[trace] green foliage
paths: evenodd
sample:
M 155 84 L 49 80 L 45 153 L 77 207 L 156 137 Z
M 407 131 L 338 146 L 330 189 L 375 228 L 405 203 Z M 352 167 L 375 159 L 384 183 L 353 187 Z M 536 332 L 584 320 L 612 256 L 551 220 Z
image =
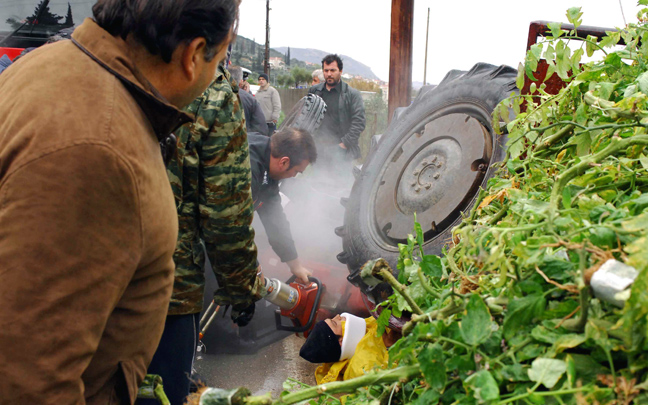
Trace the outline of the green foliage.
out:
M 552 35 L 529 51 L 517 82 L 521 86 L 524 76 L 533 78 L 539 59 L 549 57 L 552 68 L 568 85 L 557 94 L 546 94 L 544 83 L 536 82 L 536 95 L 513 95 L 494 111 L 494 122 L 507 122 L 507 157 L 476 202 L 476 208 L 453 231 L 453 243 L 441 258 L 422 253 L 420 226 L 400 248 L 398 281 L 405 286 L 402 293 L 422 309 L 403 327 L 403 337 L 389 349 L 390 367 L 384 374 L 417 366 L 421 375 L 392 384 L 374 383 L 346 404 L 379 403 L 479 404 L 630 404 L 648 400 L 648 161 L 648 81 L 648 8 L 640 14 L 640 22 L 599 41 L 590 36 L 575 52 L 566 45 L 574 36 L 557 25 L 550 26 Z M 588 278 L 606 261 L 614 258 L 640 271 L 622 310 L 592 296 Z M 398 292 L 381 305 L 395 315 L 409 315 L 410 305 Z M 576 28 L 583 22 L 580 7 L 567 10 L 567 18 Z M 599 61 L 580 64 L 583 54 L 596 51 L 602 55 Z M 627 46 L 613 48 L 622 37 Z M 390 396 L 396 388 L 407 394 Z M 508 123 L 509 109 L 517 113 Z M 386 314 L 379 323 L 387 325 Z

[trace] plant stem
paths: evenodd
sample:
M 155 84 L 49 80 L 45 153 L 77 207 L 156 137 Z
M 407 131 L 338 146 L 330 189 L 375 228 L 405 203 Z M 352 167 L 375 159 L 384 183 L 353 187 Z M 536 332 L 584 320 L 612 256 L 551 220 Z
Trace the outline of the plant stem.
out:
M 412 309 L 413 313 L 421 315 L 424 313 L 421 309 L 412 298 L 406 290 L 406 286 L 405 286 L 398 282 L 388 269 L 384 268 L 381 268 L 379 274 L 382 279 L 387 282 L 405 299 Z
M 563 174 L 559 176 L 555 183 L 550 197 L 551 215 L 550 220 L 557 215 L 560 200 L 562 197 L 562 192 L 568 182 L 585 171 L 590 168 L 592 163 L 598 163 L 609 156 L 632 145 L 648 145 L 648 135 L 637 135 L 630 138 L 622 139 L 618 137 L 612 137 L 609 145 L 599 152 L 588 157 L 584 157 L 579 163 L 566 170 Z
M 535 147 L 534 153 L 540 152 L 548 148 L 572 132 L 574 128 L 574 124 L 567 124 L 567 125 L 551 136 L 547 137 L 547 139 L 542 142 L 536 149 Z
M 460 312 L 464 310 L 464 305 L 457 305 L 453 299 L 447 306 L 438 310 L 432 311 L 428 313 L 417 315 L 413 315 L 410 321 L 406 323 L 402 330 L 403 336 L 407 336 L 413 329 L 416 323 L 425 323 L 429 322 L 433 319 L 442 318 L 446 318 L 452 315 Z
M 576 388 L 554 391 L 549 391 L 531 392 L 535 395 L 540 396 L 551 396 L 572 394 L 584 391 L 590 388 L 587 387 L 579 387 L 581 388 Z M 521 394 L 514 397 L 509 398 L 503 401 L 498 402 L 498 405 L 502 405 L 522 399 L 526 398 L 532 393 L 524 393 L 526 394 Z
M 432 288 L 427 282 L 422 271 L 421 267 L 419 266 L 417 270 L 417 274 L 420 282 L 423 287 L 426 291 L 429 294 L 438 299 L 441 297 L 440 294 L 433 290 Z
M 312 387 L 299 391 L 287 394 L 271 403 L 274 405 L 286 405 L 298 403 L 309 399 L 318 397 L 325 394 L 350 393 L 359 388 L 372 385 L 407 381 L 412 378 L 420 376 L 421 372 L 418 365 L 412 366 L 405 366 L 393 369 L 381 371 L 373 371 L 359 377 L 344 381 L 336 381 Z M 247 397 L 243 403 L 247 405 L 255 405 L 262 403 L 257 401 L 257 397 Z

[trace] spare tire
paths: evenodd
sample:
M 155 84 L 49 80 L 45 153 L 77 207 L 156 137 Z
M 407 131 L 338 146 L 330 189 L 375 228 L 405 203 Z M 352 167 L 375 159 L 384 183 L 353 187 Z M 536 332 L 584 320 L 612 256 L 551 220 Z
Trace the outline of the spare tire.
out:
M 313 94 L 308 94 L 298 101 L 288 114 L 278 129 L 289 128 L 297 128 L 306 130 L 312 134 L 319 128 L 326 112 L 326 104 L 322 98 Z
M 362 265 L 368 260 L 383 257 L 396 270 L 399 243 L 407 243 L 407 236 L 412 233 L 415 213 L 424 233 L 424 250 L 426 254 L 439 254 L 444 246 L 451 238 L 451 229 L 461 221 L 461 213 L 470 211 L 479 190 L 495 172 L 493 165 L 504 157 L 504 138 L 495 134 L 492 127 L 492 112 L 499 102 L 515 91 L 516 70 L 510 67 L 478 63 L 469 72 L 452 70 L 437 87 L 422 90 L 412 104 L 393 121 L 369 156 L 353 186 L 349 199 L 343 202 L 346 207 L 344 225 L 335 231 L 343 239 L 343 252 L 338 255 L 338 260 L 349 267 L 349 281 L 358 286 L 376 303 L 386 296 L 383 288 L 374 289 L 362 283 L 359 273 Z

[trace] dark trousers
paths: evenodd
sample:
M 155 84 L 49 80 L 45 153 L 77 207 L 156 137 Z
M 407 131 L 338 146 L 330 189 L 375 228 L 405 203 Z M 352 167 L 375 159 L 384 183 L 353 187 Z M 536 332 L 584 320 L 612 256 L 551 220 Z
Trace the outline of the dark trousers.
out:
M 195 352 L 198 342 L 200 313 L 184 315 L 167 315 L 164 331 L 160 343 L 147 372 L 151 374 L 156 374 L 162 376 L 164 389 L 171 405 L 183 405 L 189 393 L 190 380 Z M 158 405 L 157 401 L 148 399 L 144 400 L 140 399 L 136 404 L 147 405 Z
M 275 132 L 277 128 L 276 129 L 276 124 L 273 122 L 269 122 L 267 123 L 268 129 L 268 136 L 271 136 Z

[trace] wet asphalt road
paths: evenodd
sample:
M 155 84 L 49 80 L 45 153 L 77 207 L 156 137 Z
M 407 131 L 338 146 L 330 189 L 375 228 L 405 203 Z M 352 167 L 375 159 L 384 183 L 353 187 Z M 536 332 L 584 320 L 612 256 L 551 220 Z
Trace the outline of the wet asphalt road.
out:
M 270 392 L 275 399 L 283 390 L 283 383 L 290 377 L 310 385 L 315 385 L 314 371 L 317 366 L 299 358 L 299 350 L 305 339 L 292 333 L 276 330 L 274 311 L 278 308 L 262 299 L 257 303 L 255 315 L 251 323 L 243 328 L 238 328 L 231 322 L 229 313 L 223 317 L 222 309 L 202 339 L 207 351 L 195 361 L 194 369 L 207 386 L 229 389 L 245 386 L 256 396 Z M 339 197 L 309 191 L 309 195 L 303 196 L 296 195 L 296 200 L 284 209 L 290 223 L 294 240 L 301 260 L 314 265 L 310 269 L 318 276 L 317 264 L 322 263 L 338 275 L 333 277 L 338 285 L 347 285 L 348 270 L 334 258 L 342 250 L 341 239 L 334 234 L 334 229 L 343 223 L 344 209 L 339 203 Z M 259 251 L 259 261 L 266 277 L 274 277 L 284 281 L 291 275 L 287 266 L 280 262 L 269 246 L 263 227 L 256 216 L 253 225 L 256 232 L 255 240 Z M 206 290 L 204 308 L 208 306 L 213 292 L 217 286 L 211 267 L 207 263 L 206 274 Z M 335 300 L 334 288 L 329 288 L 328 300 Z M 291 322 L 284 320 L 284 324 Z

